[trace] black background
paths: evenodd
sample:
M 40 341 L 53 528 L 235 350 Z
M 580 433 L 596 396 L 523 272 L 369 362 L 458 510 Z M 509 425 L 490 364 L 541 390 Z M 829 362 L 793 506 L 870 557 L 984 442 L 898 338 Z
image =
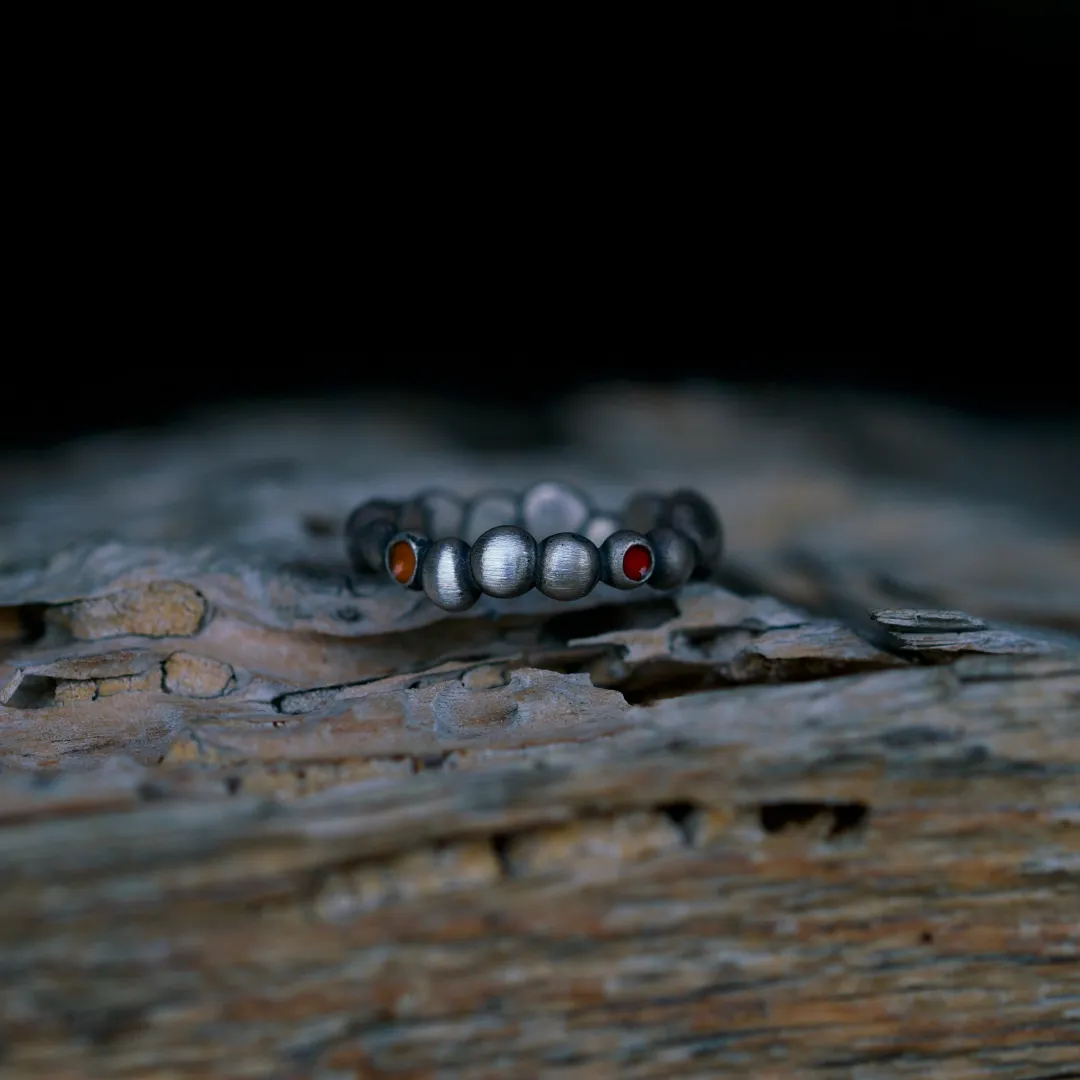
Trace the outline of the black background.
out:
M 0 436 L 0 448 L 10 451 L 51 446 L 82 435 L 124 428 L 156 427 L 213 408 L 299 398 L 345 399 L 378 393 L 435 398 L 441 404 L 528 440 L 544 430 L 544 417 L 564 394 L 614 379 L 660 384 L 703 379 L 739 387 L 822 392 L 868 392 L 942 405 L 964 412 L 1004 418 L 1080 419 L 1080 394 L 1074 389 L 1077 347 L 1074 312 L 1026 318 L 1018 311 L 1014 330 L 1006 335 L 992 321 L 1000 312 L 993 297 L 982 305 L 984 320 L 962 318 L 943 335 L 938 325 L 910 326 L 919 320 L 910 303 L 911 283 L 882 281 L 879 290 L 907 309 L 905 341 L 888 325 L 866 335 L 867 349 L 855 352 L 830 347 L 834 342 L 806 341 L 787 351 L 763 351 L 723 337 L 724 313 L 700 313 L 720 328 L 708 342 L 672 339 L 637 353 L 603 352 L 585 340 L 572 346 L 553 344 L 528 352 L 505 347 L 462 353 L 407 353 L 367 349 L 340 352 L 268 351 L 262 343 L 179 352 L 151 339 L 126 357 L 107 352 L 73 360 L 73 378 L 39 378 L 55 361 L 11 356 Z M 888 81 L 916 89 L 929 67 L 954 73 L 957 84 L 987 88 L 1035 69 L 1069 71 L 1078 57 L 1078 0 L 970 0 L 966 2 L 879 0 L 876 10 L 877 56 L 897 62 Z M 1075 109 L 1059 101 L 1075 140 Z M 1048 92 L 1031 115 L 1052 108 L 1055 94 Z M 769 310 L 783 310 L 785 297 L 767 297 Z M 1006 205 L 994 207 L 987 220 L 1009 213 Z M 851 327 L 838 328 L 837 341 L 853 337 Z
M 1019 342 L 989 353 L 987 340 L 969 339 L 935 352 L 914 346 L 893 352 L 754 352 L 715 346 L 697 353 L 679 344 L 639 353 L 585 353 L 554 347 L 534 352 L 401 353 L 385 351 L 268 353 L 253 348 L 250 357 L 230 359 L 154 353 L 137 361 L 111 358 L 75 365 L 75 379 L 57 387 L 27 378 L 27 392 L 10 395 L 0 439 L 7 450 L 47 447 L 81 435 L 124 428 L 152 428 L 213 409 L 288 400 L 329 398 L 336 402 L 380 393 L 398 401 L 414 398 L 436 403 L 430 414 L 462 417 L 462 431 L 485 443 L 542 441 L 547 417 L 565 394 L 614 380 L 659 385 L 705 380 L 739 388 L 787 394 L 870 392 L 991 417 L 1074 421 L 1080 414 L 1074 380 L 1075 357 L 1064 342 L 1055 349 Z
M 885 44 L 916 62 L 931 57 L 957 65 L 974 58 L 1028 61 L 1076 60 L 1077 6 L 1074 0 L 879 0 L 879 30 Z
M 910 297 L 923 269 L 915 266 L 906 283 L 883 281 L 874 287 L 905 309 L 907 340 L 886 325 L 865 336 L 866 350 L 846 353 L 826 341 L 798 341 L 792 350 L 764 352 L 725 337 L 724 312 L 700 312 L 717 330 L 707 343 L 673 339 L 638 353 L 604 353 L 587 341 L 524 352 L 506 347 L 463 353 L 405 353 L 367 349 L 348 352 L 269 352 L 261 342 L 178 352 L 152 337 L 126 358 L 104 350 L 68 361 L 72 372 L 65 379 L 41 377 L 56 361 L 9 355 L 0 449 L 44 447 L 92 432 L 157 426 L 208 408 L 279 399 L 364 396 L 374 391 L 434 397 L 449 406 L 541 417 L 564 394 L 613 379 L 655 382 L 707 379 L 737 386 L 883 393 L 1000 417 L 1072 418 L 1080 415 L 1075 380 L 1077 346 L 1074 310 L 1028 318 L 1016 312 L 1016 330 L 1005 336 L 994 322 L 1001 306 L 988 296 L 977 319 L 963 318 L 944 335 L 936 325 L 910 326 L 918 317 Z M 928 66 L 954 73 L 957 83 L 980 90 L 1038 68 L 1068 71 L 1078 58 L 1078 0 L 880 0 L 876 8 L 877 48 L 861 51 L 898 62 L 888 81 L 917 89 Z M 1009 266 L 1025 268 L 1007 282 L 1012 296 L 1039 259 L 1016 259 Z M 1067 121 L 1054 137 L 1075 140 L 1075 107 L 1059 101 Z M 985 214 L 992 226 L 1011 212 L 1007 199 Z M 1053 92 L 1031 109 L 1032 117 L 1053 108 Z M 785 309 L 784 296 L 765 297 L 773 313 Z M 898 200 L 880 197 L 877 212 L 886 216 Z M 852 337 L 851 327 L 838 328 L 837 341 Z M 1024 157 L 1005 146 L 1002 159 Z

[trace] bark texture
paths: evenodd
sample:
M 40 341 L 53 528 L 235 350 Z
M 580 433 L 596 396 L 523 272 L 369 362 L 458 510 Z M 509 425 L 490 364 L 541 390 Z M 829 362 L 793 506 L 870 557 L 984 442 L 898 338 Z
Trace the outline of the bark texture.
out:
M 379 404 L 232 416 L 155 436 L 113 437 L 0 469 L 0 1078 L 416 1080 L 685 1077 L 1060 1080 L 1080 1073 L 1080 516 L 1060 495 L 1077 462 L 1074 435 L 1002 431 L 869 402 L 800 404 L 631 388 L 569 402 L 544 453 L 480 452 L 430 421 L 423 407 Z M 670 593 L 600 591 L 570 606 L 532 594 L 449 617 L 418 594 L 348 572 L 340 532 L 347 511 L 369 496 L 401 496 L 437 483 L 469 493 L 548 477 L 572 479 L 613 507 L 633 488 L 699 487 L 722 510 L 730 548 L 723 579 Z

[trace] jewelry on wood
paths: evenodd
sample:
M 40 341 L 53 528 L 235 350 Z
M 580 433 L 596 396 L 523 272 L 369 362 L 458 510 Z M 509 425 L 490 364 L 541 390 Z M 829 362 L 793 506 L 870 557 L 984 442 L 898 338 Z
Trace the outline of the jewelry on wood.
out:
M 695 575 L 702 576 L 714 570 L 722 550 L 722 526 L 713 508 L 699 493 L 685 489 L 668 496 L 648 492 L 630 497 L 621 514 L 596 509 L 577 488 L 549 480 L 532 485 L 523 494 L 491 490 L 468 500 L 440 490 L 429 490 L 404 501 L 375 499 L 355 509 L 345 525 L 346 547 L 351 564 L 359 573 L 381 569 L 402 586 L 422 591 L 438 606 L 453 613 L 467 610 L 483 595 L 506 599 L 522 595 L 534 587 L 553 600 L 572 601 L 586 596 L 601 582 L 624 591 L 648 584 L 659 591 L 677 588 Z

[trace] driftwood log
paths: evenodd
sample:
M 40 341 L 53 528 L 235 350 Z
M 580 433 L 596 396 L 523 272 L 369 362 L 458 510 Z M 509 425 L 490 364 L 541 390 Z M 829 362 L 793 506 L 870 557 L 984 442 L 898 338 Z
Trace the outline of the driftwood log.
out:
M 568 403 L 554 443 L 541 453 L 479 452 L 429 422 L 422 405 L 314 406 L 207 420 L 162 434 L 101 438 L 0 470 L 0 1078 L 256 1078 L 275 1080 L 658 1077 L 1061 1080 L 1080 1076 L 1080 547 L 1074 434 L 1020 432 L 873 403 L 800 403 L 626 388 Z M 448 617 L 419 595 L 349 573 L 339 530 L 359 501 L 440 483 L 468 493 L 547 477 L 572 479 L 615 506 L 631 488 L 695 485 L 716 502 L 727 522 L 730 557 L 724 578 L 669 594 L 599 592 L 564 606 L 534 594 Z

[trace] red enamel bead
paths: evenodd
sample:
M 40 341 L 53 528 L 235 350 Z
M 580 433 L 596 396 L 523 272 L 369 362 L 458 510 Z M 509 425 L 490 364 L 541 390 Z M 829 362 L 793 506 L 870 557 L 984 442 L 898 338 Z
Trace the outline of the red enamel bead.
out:
M 633 581 L 642 581 L 651 568 L 652 564 L 652 558 L 648 549 L 640 544 L 633 544 L 626 551 L 623 558 L 623 571 L 627 578 Z

